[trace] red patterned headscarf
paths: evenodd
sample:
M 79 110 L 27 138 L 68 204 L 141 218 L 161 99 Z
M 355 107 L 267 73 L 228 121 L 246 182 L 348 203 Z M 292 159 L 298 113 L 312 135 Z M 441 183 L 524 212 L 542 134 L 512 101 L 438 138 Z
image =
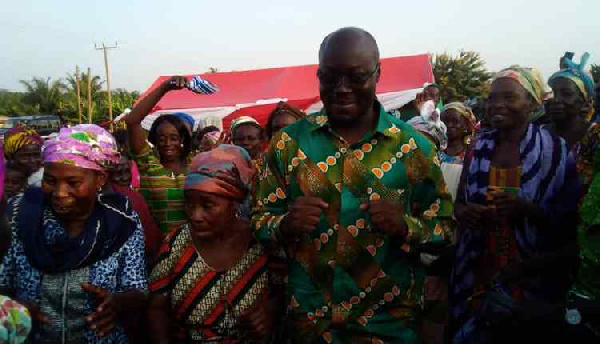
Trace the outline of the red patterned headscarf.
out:
M 251 187 L 251 183 L 255 172 L 251 158 L 245 149 L 236 146 L 223 144 L 210 151 L 200 153 L 193 159 L 188 171 L 184 186 L 184 190 L 195 190 L 214 194 L 235 199 L 241 201 L 245 200 Z

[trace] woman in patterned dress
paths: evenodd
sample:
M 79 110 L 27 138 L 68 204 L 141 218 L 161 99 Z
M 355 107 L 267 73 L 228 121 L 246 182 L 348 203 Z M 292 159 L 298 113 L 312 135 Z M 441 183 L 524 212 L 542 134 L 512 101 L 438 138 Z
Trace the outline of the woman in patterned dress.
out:
M 441 120 L 446 124 L 448 143 L 446 148 L 441 154 L 441 159 L 442 163 L 463 164 L 464 157 L 476 124 L 476 119 L 471 109 L 462 103 L 458 102 L 454 102 L 445 105 L 441 112 Z
M 440 153 L 441 167 L 445 182 L 454 201 L 455 200 L 465 154 L 475 128 L 476 120 L 471 108 L 459 102 L 453 102 L 444 106 L 441 113 L 441 120 L 446 124 L 448 143 L 446 149 Z
M 44 173 L 42 188 L 30 188 L 24 194 L 13 197 L 8 206 L 7 213 L 12 231 L 11 248 L 0 266 L 0 294 L 9 295 L 27 307 L 35 324 L 31 343 L 129 343 L 122 319 L 136 318 L 145 298 L 147 286 L 144 253 L 144 234 L 137 214 L 132 211 L 129 201 L 121 194 L 101 192 L 107 181 L 107 166 L 118 162 L 119 156 L 114 138 L 105 130 L 95 125 L 78 125 L 71 128 L 63 128 L 56 138 L 45 142 L 43 151 Z
M 562 257 L 551 264 L 535 265 L 531 263 L 562 249 L 576 238 L 576 205 L 579 194 L 579 185 L 574 161 L 564 140 L 529 122 L 529 114 L 540 106 L 543 95 L 543 81 L 536 77 L 537 73 L 528 68 L 513 66 L 498 73 L 493 80 L 487 106 L 492 129 L 479 132 L 466 157 L 455 204 L 455 215 L 458 221 L 458 247 L 451 280 L 451 315 L 453 319 L 455 343 L 501 343 L 535 341 L 543 342 L 556 335 L 557 325 L 530 313 L 520 314 L 520 308 L 534 302 L 544 305 L 558 303 L 565 300 L 570 285 L 573 261 Z
M 250 183 L 254 174 L 254 168 L 250 157 L 244 149 L 230 145 L 221 145 L 213 150 L 199 154 L 192 162 L 184 187 L 187 223 L 168 235 L 159 252 L 159 260 L 150 275 L 150 295 L 149 320 L 154 343 L 242 343 L 265 340 L 269 330 L 267 258 L 261 245 L 254 240 L 248 222 L 239 217 L 239 208 L 250 190 Z
M 551 87 L 554 95 L 553 99 L 546 103 L 546 113 L 550 116 L 551 124 L 547 126 L 549 130 L 565 139 L 571 151 L 576 156 L 578 173 L 585 193 L 593 178 L 594 164 L 599 162 L 595 161 L 600 142 L 600 124 L 589 121 L 593 114 L 594 83 L 591 77 L 584 70 L 587 53 L 582 63 L 576 64 L 568 59 L 563 60 L 569 64 L 567 68 L 557 72 L 549 78 L 548 83 Z
M 39 187 L 41 186 L 41 180 L 43 173 L 41 155 L 41 151 L 43 140 L 34 128 L 28 127 L 20 124 L 6 132 L 4 143 L 4 155 L 7 163 L 12 164 L 26 173 L 27 180 L 27 184 Z
M 192 147 L 192 139 L 191 135 L 193 120 L 190 116 L 181 113 L 162 115 L 154 121 L 147 138 L 141 125 L 142 121 L 152 110 L 162 97 L 170 91 L 186 88 L 187 81 L 184 77 L 176 76 L 166 81 L 142 99 L 123 120 L 126 120 L 132 157 L 138 166 L 140 174 L 140 192 L 144 197 L 160 230 L 163 235 L 180 227 L 185 221 L 183 194 L 183 187 Z M 154 144 L 154 150 L 149 143 Z
M 565 68 L 552 75 L 548 82 L 554 92 L 554 98 L 546 104 L 546 110 L 552 121 L 548 128 L 565 139 L 576 159 L 578 172 L 582 187 L 582 199 L 579 206 L 580 223 L 578 229 L 578 242 L 580 249 L 581 266 L 576 280 L 569 297 L 569 302 L 565 307 L 579 312 L 583 321 L 577 326 L 571 326 L 573 342 L 597 342 L 600 331 L 600 217 L 598 213 L 600 202 L 600 124 L 590 122 L 593 112 L 594 84 L 592 78 L 584 70 L 588 55 L 585 53 L 580 64 L 576 64 L 568 58 L 563 59 Z M 592 327 L 593 331 L 587 329 Z

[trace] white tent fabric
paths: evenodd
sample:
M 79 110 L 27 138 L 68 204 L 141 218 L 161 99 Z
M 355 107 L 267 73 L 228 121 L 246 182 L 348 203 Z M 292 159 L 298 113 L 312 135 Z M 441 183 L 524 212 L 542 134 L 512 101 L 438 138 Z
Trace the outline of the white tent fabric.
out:
M 195 130 L 211 125 L 215 126 L 222 129 L 222 119 L 237 110 L 243 108 L 258 105 L 276 103 L 280 101 L 286 101 L 286 99 L 277 98 L 273 99 L 259 100 L 255 103 L 238 104 L 235 106 L 225 107 L 189 109 L 165 110 L 157 111 L 147 116 L 142 123 L 142 127 L 149 131 L 155 119 L 161 115 L 177 112 L 183 112 L 191 116 L 195 119 Z M 424 89 L 418 88 L 404 91 L 384 93 L 376 95 L 386 111 L 398 109 L 416 98 L 416 95 Z M 312 113 L 320 111 L 323 106 L 322 102 L 320 101 L 304 109 L 306 113 Z M 117 118 L 120 120 L 122 115 Z

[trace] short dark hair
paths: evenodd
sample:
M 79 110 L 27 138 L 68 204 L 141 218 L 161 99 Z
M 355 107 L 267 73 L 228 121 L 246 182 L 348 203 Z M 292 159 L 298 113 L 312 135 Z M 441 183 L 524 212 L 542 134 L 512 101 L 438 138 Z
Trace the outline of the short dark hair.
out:
M 333 32 L 329 34 L 325 37 L 320 45 L 318 56 L 320 61 L 324 50 L 327 44 L 331 38 L 337 35 L 351 32 L 353 33 L 357 33 L 364 38 L 366 38 L 368 42 L 372 43 L 375 50 L 375 57 L 377 64 L 380 59 L 380 54 L 378 46 L 376 40 L 372 34 L 365 30 L 361 28 L 353 27 L 344 27 Z
M 182 160 L 186 160 L 191 151 L 191 144 L 192 146 L 191 134 L 188 127 L 183 120 L 176 116 L 169 114 L 165 114 L 167 115 L 162 115 L 155 120 L 152 125 L 150 131 L 148 135 L 148 141 L 152 144 L 156 146 L 158 140 L 157 135 L 158 135 L 157 131 L 159 126 L 165 122 L 166 122 L 174 126 L 178 132 L 179 136 L 183 139 L 183 147 L 180 158 Z
M 17 172 L 23 175 L 26 181 L 27 177 L 27 172 L 22 169 L 14 160 L 10 160 L 12 161 L 7 161 L 5 165 L 5 175 L 7 171 Z
M 292 116 L 297 120 L 298 120 L 306 116 L 304 112 L 297 108 L 288 104 L 288 103 L 281 101 L 277 104 L 277 107 L 270 113 L 265 128 L 268 139 L 271 139 L 273 135 L 272 128 L 273 122 L 277 115 L 284 114 L 288 114 Z
M 116 141 L 119 146 L 124 146 L 128 144 L 128 133 L 127 131 L 123 129 L 119 129 L 113 133 L 113 137 L 114 137 Z

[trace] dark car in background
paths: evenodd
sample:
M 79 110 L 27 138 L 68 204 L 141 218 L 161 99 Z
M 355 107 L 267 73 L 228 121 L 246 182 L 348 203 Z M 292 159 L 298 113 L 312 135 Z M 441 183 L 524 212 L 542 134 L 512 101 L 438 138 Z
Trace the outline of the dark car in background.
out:
M 62 125 L 59 117 L 55 115 L 37 115 L 33 116 L 29 116 L 17 117 L 8 118 L 5 122 L 0 125 L 0 135 L 3 139 L 5 133 L 9 130 L 15 127 L 20 124 L 35 128 L 38 133 L 45 139 L 50 135 L 59 131 Z

